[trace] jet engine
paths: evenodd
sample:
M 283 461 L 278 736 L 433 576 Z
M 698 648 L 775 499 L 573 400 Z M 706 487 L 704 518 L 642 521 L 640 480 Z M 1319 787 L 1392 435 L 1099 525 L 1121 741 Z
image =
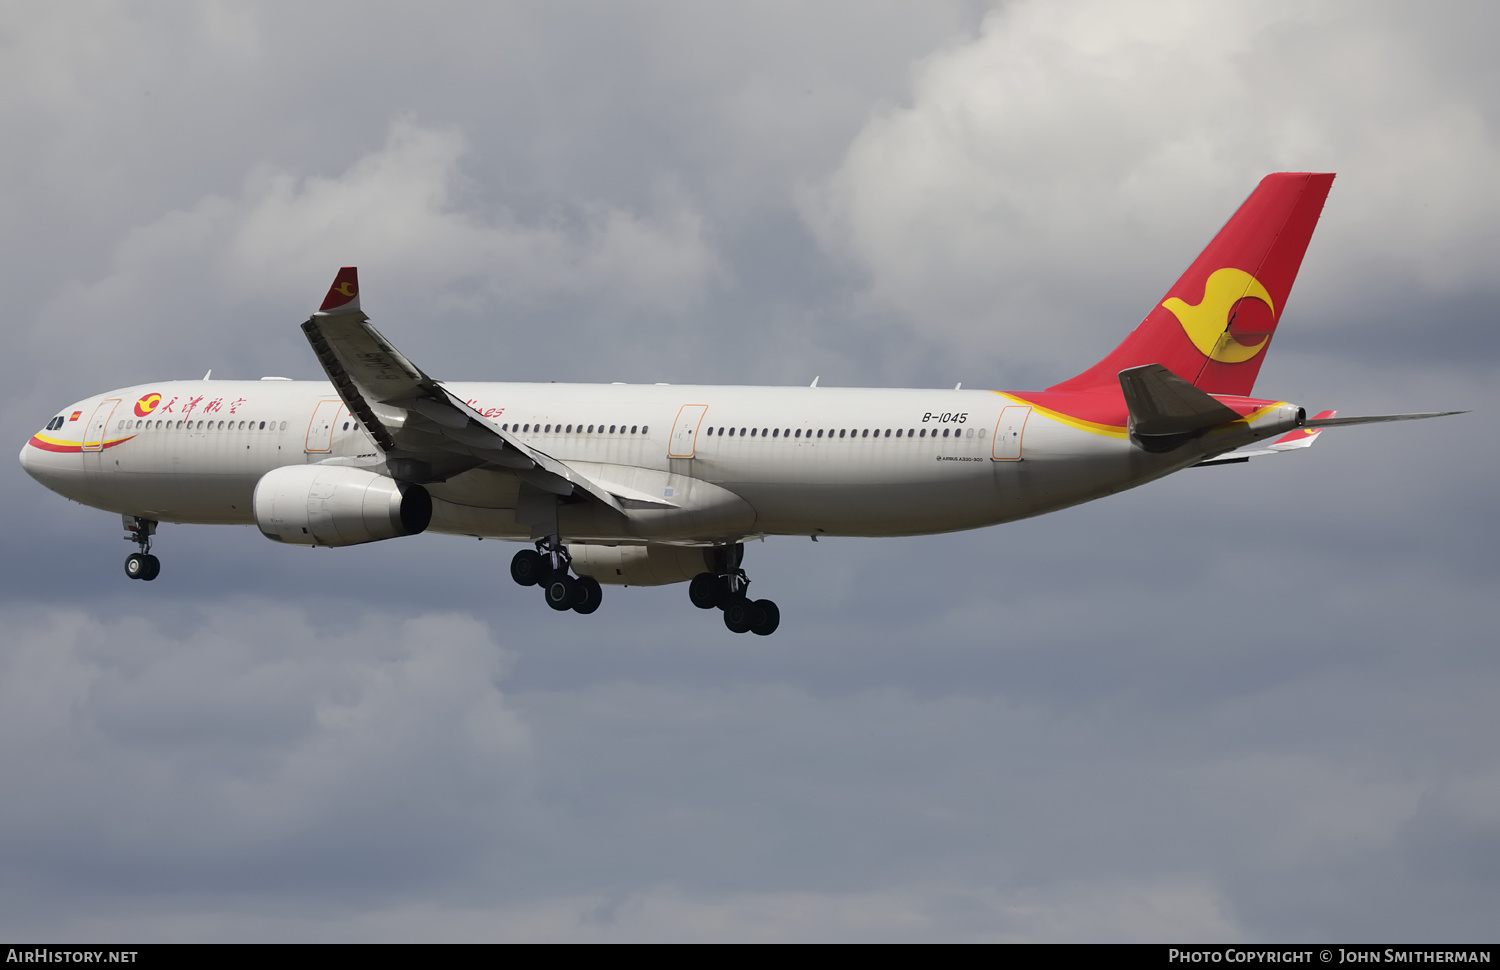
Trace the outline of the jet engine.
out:
M 569 543 L 567 547 L 575 571 L 582 576 L 590 576 L 602 584 L 641 586 L 663 585 L 690 581 L 697 575 L 713 568 L 713 548 L 683 547 L 660 544 L 626 545 L 613 546 L 600 544 Z
M 259 479 L 254 492 L 253 507 L 256 524 L 266 537 L 284 543 L 323 546 L 344 546 L 421 533 L 426 529 L 432 517 L 432 500 L 423 485 L 399 483 L 389 477 L 356 467 L 321 465 L 299 465 L 276 468 Z

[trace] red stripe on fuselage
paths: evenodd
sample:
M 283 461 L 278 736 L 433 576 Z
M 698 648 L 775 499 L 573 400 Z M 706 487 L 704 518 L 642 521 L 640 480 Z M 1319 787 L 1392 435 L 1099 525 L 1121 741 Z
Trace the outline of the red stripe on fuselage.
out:
M 40 435 L 35 435 L 29 440 L 28 444 L 41 450 L 56 453 L 82 453 L 82 443 L 72 443 L 59 441 Z M 123 443 L 136 436 L 132 435 L 124 438 L 104 442 L 102 448 L 106 449 Z

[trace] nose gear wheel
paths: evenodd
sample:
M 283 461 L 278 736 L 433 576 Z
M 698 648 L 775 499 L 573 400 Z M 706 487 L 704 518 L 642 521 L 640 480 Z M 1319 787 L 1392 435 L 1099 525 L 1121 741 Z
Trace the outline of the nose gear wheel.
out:
M 158 577 L 161 568 L 159 559 L 150 553 L 153 538 L 158 523 L 154 520 L 145 519 L 131 515 L 123 515 L 122 520 L 127 533 L 124 537 L 126 541 L 135 542 L 140 550 L 127 556 L 124 565 L 124 570 L 128 578 L 150 581 Z

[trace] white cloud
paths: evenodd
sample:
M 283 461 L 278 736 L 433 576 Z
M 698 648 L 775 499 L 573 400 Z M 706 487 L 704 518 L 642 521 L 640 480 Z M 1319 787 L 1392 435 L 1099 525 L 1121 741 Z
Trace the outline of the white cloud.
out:
M 86 375 L 119 367 L 113 349 L 121 320 L 129 320 L 129 345 L 152 348 L 152 358 L 170 361 L 207 346 L 221 348 L 218 357 L 244 349 L 246 335 L 227 322 L 268 306 L 299 314 L 313 310 L 340 265 L 360 265 L 365 288 L 381 295 L 365 301 L 372 313 L 401 307 L 417 296 L 446 307 L 581 302 L 623 316 L 634 312 L 675 317 L 694 306 L 723 269 L 705 240 L 701 218 L 682 198 L 664 189 L 660 213 L 643 215 L 604 203 L 580 202 L 525 222 L 506 210 L 480 216 L 460 167 L 468 142 L 456 128 L 426 128 L 409 119 L 394 121 L 384 146 L 361 157 L 337 176 L 301 175 L 263 164 L 249 174 L 238 197 L 211 195 L 129 232 L 118 244 L 105 277 L 72 286 L 42 309 L 32 335 L 32 351 L 44 359 L 61 361 L 81 345 L 92 352 L 72 363 Z
M 841 167 L 804 200 L 804 211 L 828 250 L 867 273 L 870 297 L 932 333 L 955 339 L 998 333 L 1007 353 L 1058 356 L 1060 345 L 1089 338 L 1103 350 L 1150 306 L 1262 175 L 1279 169 L 1340 172 L 1314 248 L 1318 292 L 1335 290 L 1347 301 L 1382 280 L 1449 290 L 1492 286 L 1490 268 L 1500 248 L 1500 186 L 1490 175 L 1500 164 L 1500 141 L 1485 119 L 1495 95 L 1439 70 L 1450 51 L 1432 36 L 1409 32 L 1396 11 L 1370 5 L 1081 0 L 1008 4 L 987 16 L 977 39 L 931 55 L 915 69 L 910 105 L 877 111 L 851 145 Z M 1461 10 L 1450 18 L 1451 30 L 1478 29 Z

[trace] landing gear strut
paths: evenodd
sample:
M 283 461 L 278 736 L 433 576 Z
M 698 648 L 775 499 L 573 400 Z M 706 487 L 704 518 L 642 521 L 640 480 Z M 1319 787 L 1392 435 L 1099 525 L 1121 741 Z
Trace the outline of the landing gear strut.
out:
M 589 576 L 575 577 L 570 575 L 571 559 L 559 536 L 552 536 L 538 541 L 535 550 L 522 550 L 516 554 L 511 563 L 511 574 L 514 581 L 521 586 L 540 586 L 548 606 L 559 612 L 571 610 L 581 614 L 589 614 L 597 610 L 602 600 L 602 588 L 594 578 Z
M 769 599 L 751 600 L 746 594 L 750 581 L 744 570 L 738 567 L 743 555 L 743 545 L 738 545 L 715 552 L 715 571 L 699 573 L 689 584 L 689 596 L 692 603 L 700 609 L 721 609 L 726 629 L 736 633 L 751 632 L 762 637 L 775 633 L 780 621 L 779 607 Z
M 127 533 L 124 537 L 126 541 L 136 542 L 140 550 L 127 556 L 124 566 L 125 572 L 129 578 L 150 581 L 156 579 L 160 572 L 160 560 L 150 553 L 152 538 L 158 525 L 157 521 L 124 514 L 122 520 Z

